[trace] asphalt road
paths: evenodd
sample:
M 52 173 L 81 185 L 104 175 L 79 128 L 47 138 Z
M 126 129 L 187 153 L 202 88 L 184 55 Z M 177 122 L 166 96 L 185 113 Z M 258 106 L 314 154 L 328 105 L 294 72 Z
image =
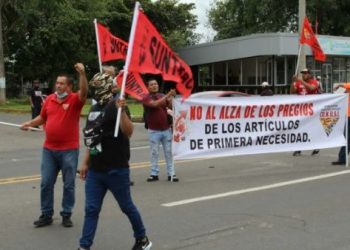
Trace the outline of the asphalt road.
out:
M 291 153 L 267 154 L 176 162 L 177 175 L 181 178 L 179 183 L 170 183 L 166 181 L 165 164 L 161 165 L 161 181 L 153 183 L 145 182 L 149 172 L 147 137 L 143 124 L 135 124 L 135 132 L 131 141 L 132 153 L 132 178 L 135 182 L 132 191 L 133 197 L 142 215 L 149 237 L 154 245 L 153 250 L 170 249 L 207 250 L 211 249 L 228 250 L 317 250 L 350 250 L 350 244 L 350 177 L 348 168 L 330 165 L 330 162 L 336 159 L 338 149 L 321 150 L 319 155 L 311 156 L 309 151 L 305 152 L 299 157 L 293 157 Z M 65 250 L 77 248 L 82 226 L 84 213 L 84 183 L 77 179 L 77 201 L 73 216 L 74 228 L 63 228 L 60 224 L 60 203 L 62 195 L 62 180 L 58 179 L 55 192 L 55 213 L 53 225 L 43 228 L 33 228 L 32 223 L 39 215 L 40 162 L 41 148 L 44 136 L 42 132 L 24 132 L 15 127 L 0 125 L 0 250 L 13 250 L 26 249 L 30 250 L 59 249 Z M 103 207 L 93 249 L 100 250 L 120 250 L 131 249 L 134 242 L 129 222 L 117 206 L 112 196 L 108 193 Z M 28 119 L 30 115 L 17 115 L 0 113 L 0 122 L 20 123 Z

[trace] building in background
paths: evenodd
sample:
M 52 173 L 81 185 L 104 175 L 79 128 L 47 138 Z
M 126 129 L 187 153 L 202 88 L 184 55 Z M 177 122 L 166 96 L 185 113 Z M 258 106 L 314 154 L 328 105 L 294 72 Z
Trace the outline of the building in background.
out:
M 270 83 L 275 94 L 280 94 L 289 93 L 289 86 L 296 67 L 299 42 L 299 38 L 298 34 L 285 33 L 264 33 L 223 40 L 191 46 L 177 50 L 181 58 L 191 66 L 195 83 L 194 92 L 209 90 L 234 90 L 244 92 L 251 94 L 257 94 L 261 83 L 265 81 Z M 315 77 L 320 76 L 324 92 L 332 92 L 332 87 L 334 83 L 350 82 L 350 37 L 344 37 L 326 36 L 318 35 L 318 39 L 323 50 L 327 57 L 327 61 L 323 63 L 314 60 L 311 51 L 308 46 L 304 46 L 306 55 L 306 67 L 310 69 Z

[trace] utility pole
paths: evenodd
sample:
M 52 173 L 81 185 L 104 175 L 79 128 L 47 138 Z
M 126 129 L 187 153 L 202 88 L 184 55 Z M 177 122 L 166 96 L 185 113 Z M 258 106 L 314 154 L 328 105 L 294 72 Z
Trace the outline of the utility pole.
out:
M 299 30 L 299 38 L 300 38 L 303 26 L 303 22 L 306 14 L 306 0 L 299 0 L 299 11 L 298 15 L 299 19 L 298 18 Z M 306 68 L 306 58 L 304 48 L 300 43 L 301 49 L 299 61 L 299 69 L 296 69 L 296 72 L 300 73 L 300 69 Z
M 5 1 L 6 0 L 0 0 L 0 104 L 5 103 L 6 101 L 6 86 L 5 71 L 3 45 L 3 38 L 2 19 L 2 11 Z

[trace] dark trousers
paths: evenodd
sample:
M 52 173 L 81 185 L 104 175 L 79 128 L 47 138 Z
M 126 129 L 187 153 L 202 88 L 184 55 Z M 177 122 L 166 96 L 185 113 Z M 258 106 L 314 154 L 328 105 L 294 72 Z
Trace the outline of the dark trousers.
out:
M 346 156 L 347 156 L 346 152 L 346 148 L 344 145 L 340 150 L 338 154 L 338 161 L 341 162 L 345 163 L 346 161 Z M 348 152 L 347 151 L 348 155 L 350 151 L 350 119 L 348 116 L 348 139 L 347 137 Z
M 80 241 L 80 245 L 82 248 L 89 249 L 92 244 L 96 232 L 99 215 L 106 192 L 110 190 L 118 203 L 120 208 L 124 214 L 126 214 L 133 228 L 135 238 L 143 238 L 145 235 L 145 229 L 140 214 L 137 209 L 132 200 L 130 192 L 130 179 L 129 181 L 130 172 L 129 168 L 120 168 L 105 172 L 99 172 L 91 170 L 88 171 L 86 180 L 85 189 L 86 200 L 85 203 L 85 216 L 82 234 Z
M 33 119 L 39 115 L 41 110 L 41 105 L 39 106 L 37 106 L 33 105 L 35 106 L 31 108 L 32 114 L 32 119 Z

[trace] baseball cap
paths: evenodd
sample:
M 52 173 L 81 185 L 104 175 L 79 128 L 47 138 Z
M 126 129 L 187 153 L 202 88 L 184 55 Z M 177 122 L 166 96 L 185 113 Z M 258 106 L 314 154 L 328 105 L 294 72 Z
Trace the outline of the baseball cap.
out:
M 269 83 L 265 81 L 266 82 L 262 82 L 261 86 L 264 87 L 265 87 L 269 86 Z
M 111 88 L 112 90 L 113 83 L 113 79 L 109 74 L 103 73 L 98 73 L 93 76 L 89 83 L 89 88 L 92 93 L 92 98 L 102 105 L 106 103 L 111 99 L 112 95 Z
M 310 73 L 310 70 L 308 68 L 304 68 L 304 69 L 299 72 L 301 73 Z

